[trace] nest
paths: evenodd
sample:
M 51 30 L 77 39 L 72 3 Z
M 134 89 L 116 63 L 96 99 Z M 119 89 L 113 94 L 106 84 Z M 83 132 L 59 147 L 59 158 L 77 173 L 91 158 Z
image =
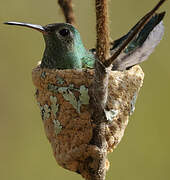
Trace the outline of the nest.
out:
M 96 148 L 89 143 L 93 135 L 93 125 L 91 117 L 89 89 L 92 83 L 94 75 L 94 70 L 87 69 L 75 70 L 72 69 L 68 70 L 59 70 L 43 69 L 38 66 L 32 70 L 32 77 L 36 90 L 35 96 L 40 109 L 46 135 L 52 147 L 56 161 L 63 167 L 73 171 L 77 171 L 80 169 L 83 162 L 88 157 Z M 108 122 L 105 134 L 108 146 L 108 152 L 111 152 L 118 144 L 123 136 L 126 127 L 128 123 L 129 116 L 133 113 L 137 96 L 140 88 L 143 82 L 144 74 L 141 68 L 137 65 L 126 71 L 121 72 L 117 71 L 110 71 L 108 98 L 107 104 L 105 112 Z

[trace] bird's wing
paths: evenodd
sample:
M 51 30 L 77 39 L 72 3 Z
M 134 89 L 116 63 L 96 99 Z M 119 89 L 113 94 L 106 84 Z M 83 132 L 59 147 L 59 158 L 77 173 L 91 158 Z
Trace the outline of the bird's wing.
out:
M 165 12 L 159 14 L 155 14 L 147 24 L 141 30 L 138 34 L 118 57 L 114 62 L 113 65 L 113 70 L 124 70 L 142 62 L 148 58 L 148 57 L 159 43 L 164 33 L 164 27 L 162 21 L 163 18 L 165 14 Z M 133 30 L 136 26 L 136 24 L 126 35 L 112 43 L 111 54 L 113 54 L 119 47 Z

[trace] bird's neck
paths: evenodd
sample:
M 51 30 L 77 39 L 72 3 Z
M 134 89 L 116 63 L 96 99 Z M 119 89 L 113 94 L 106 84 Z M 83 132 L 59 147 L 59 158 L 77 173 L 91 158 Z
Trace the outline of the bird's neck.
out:
M 80 44 L 79 46 L 73 45 L 73 47 L 71 48 L 67 47 L 63 47 L 60 45 L 53 43 L 48 43 L 50 44 L 46 44 L 46 46 L 41 64 L 42 69 L 43 68 L 56 69 L 77 69 L 82 68 L 82 63 L 81 59 L 86 55 L 86 50 L 83 45 L 81 46 Z

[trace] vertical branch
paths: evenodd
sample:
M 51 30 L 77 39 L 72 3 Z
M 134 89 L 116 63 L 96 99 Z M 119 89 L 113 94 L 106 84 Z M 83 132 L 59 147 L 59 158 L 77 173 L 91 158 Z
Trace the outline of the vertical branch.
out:
M 58 4 L 59 4 L 62 10 L 65 17 L 66 22 L 71 24 L 75 26 L 76 24 L 75 17 L 74 13 L 73 8 L 72 0 L 58 0 Z
M 93 86 L 94 86 L 93 91 L 94 100 L 96 113 L 98 112 L 102 112 L 103 109 L 104 111 L 105 104 L 107 100 L 108 79 L 108 75 L 107 70 L 104 66 L 103 64 L 110 56 L 110 43 L 109 38 L 110 40 L 109 33 L 109 28 L 108 21 L 109 23 L 108 10 L 108 0 L 95 0 L 96 12 L 96 24 L 97 38 L 96 51 L 97 49 L 96 55 L 98 60 L 95 63 L 95 74 Z
M 96 0 L 96 22 L 97 40 L 97 55 L 98 59 L 102 62 L 106 62 L 104 61 L 109 58 L 110 50 L 110 43 L 109 39 L 110 39 L 109 35 L 109 31 L 108 20 L 109 22 L 108 13 L 108 0 Z
M 96 55 L 98 60 L 96 60 L 95 65 L 95 75 L 93 85 L 93 102 L 95 106 L 95 107 L 96 114 L 100 112 L 102 114 L 98 116 L 102 118 L 103 114 L 103 113 L 107 99 L 108 79 L 108 75 L 107 70 L 104 66 L 103 63 L 109 58 L 110 54 L 110 43 L 109 39 L 110 39 L 109 35 L 108 18 L 108 0 L 96 0 L 96 23 L 97 39 L 97 43 L 96 47 L 97 51 Z M 97 118 L 97 119 L 95 118 L 97 121 L 101 121 Z
M 103 64 L 110 55 L 110 49 L 108 21 L 108 0 L 96 0 L 96 20 L 97 42 L 97 59 L 95 63 L 95 71 L 94 80 L 91 89 L 91 99 L 92 117 L 94 126 L 93 131 L 93 136 L 90 143 L 91 145 L 95 145 L 98 149 L 99 150 L 95 152 L 97 153 L 92 157 L 91 156 L 90 161 L 85 162 L 88 164 L 86 166 L 89 173 L 90 180 L 92 179 L 95 180 L 105 180 L 106 172 L 107 149 L 107 144 L 105 136 L 106 128 L 106 126 L 105 105 L 107 101 L 108 89 L 108 78 L 109 76 L 107 70 L 103 65 Z

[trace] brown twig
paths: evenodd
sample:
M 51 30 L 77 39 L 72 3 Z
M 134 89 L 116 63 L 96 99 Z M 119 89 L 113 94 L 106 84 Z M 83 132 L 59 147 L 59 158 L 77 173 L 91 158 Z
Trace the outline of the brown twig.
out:
M 111 58 L 104 62 L 104 66 L 107 67 L 109 67 L 113 62 L 114 64 L 114 61 L 126 47 L 133 39 L 140 31 L 145 25 L 152 17 L 155 13 L 166 0 L 160 0 L 158 4 L 148 13 L 142 18 L 141 19 L 139 22 L 139 23 L 136 27 L 129 35 L 129 36 L 123 43 L 119 48 L 112 56 Z
M 95 72 L 94 83 L 95 89 L 94 96 L 96 96 L 95 100 L 95 104 L 99 104 L 98 105 L 97 107 L 100 109 L 104 109 L 107 98 L 108 75 L 107 70 L 103 65 L 104 62 L 109 58 L 110 54 L 110 42 L 108 22 L 108 0 L 96 0 L 96 28 L 97 34 L 96 55 L 98 60 L 95 63 Z M 96 112 L 100 112 L 102 111 L 98 111 Z
M 73 8 L 72 0 L 58 0 L 58 4 L 59 4 L 62 10 L 65 17 L 66 22 L 71 24 L 75 26 L 76 24 L 75 17 L 74 13 Z
M 108 80 L 109 76 L 107 70 L 103 65 L 103 64 L 108 57 L 109 59 L 110 53 L 109 28 L 108 27 L 108 0 L 96 0 L 96 20 L 97 42 L 97 55 L 98 61 L 95 62 L 95 74 L 93 83 L 91 89 L 91 98 L 92 116 L 94 127 L 93 132 L 93 136 L 91 141 L 90 144 L 96 146 L 98 150 L 89 160 L 90 161 L 86 161 L 87 165 L 90 179 L 97 180 L 103 180 L 105 179 L 106 171 L 107 149 L 107 143 L 105 138 L 106 126 L 106 118 L 104 110 L 105 109 L 105 105 L 107 101 L 108 89 Z
M 110 42 L 108 20 L 109 22 L 108 13 L 108 0 L 96 0 L 96 22 L 97 40 L 97 56 L 100 61 L 103 62 L 107 59 L 109 58 L 110 52 Z

